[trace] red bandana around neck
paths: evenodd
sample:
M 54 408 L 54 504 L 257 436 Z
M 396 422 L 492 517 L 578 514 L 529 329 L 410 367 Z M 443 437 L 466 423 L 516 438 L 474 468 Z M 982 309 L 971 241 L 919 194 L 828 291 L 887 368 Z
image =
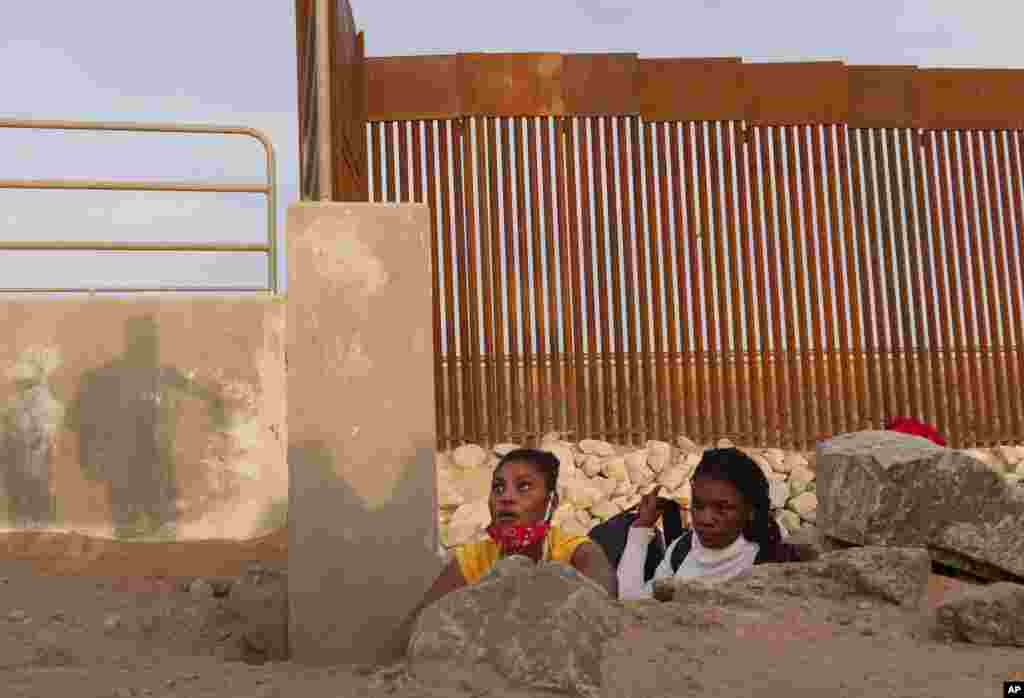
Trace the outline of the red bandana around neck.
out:
M 486 529 L 488 534 L 498 545 L 503 554 L 512 554 L 528 548 L 544 538 L 550 527 L 550 523 L 546 521 L 541 521 L 537 523 L 524 525 L 491 523 Z
M 486 530 L 491 539 L 495 541 L 503 555 L 509 555 L 518 553 L 543 540 L 551 526 L 552 507 L 554 503 L 554 492 L 548 496 L 547 504 L 543 519 L 535 523 L 529 524 L 501 524 L 492 521 Z

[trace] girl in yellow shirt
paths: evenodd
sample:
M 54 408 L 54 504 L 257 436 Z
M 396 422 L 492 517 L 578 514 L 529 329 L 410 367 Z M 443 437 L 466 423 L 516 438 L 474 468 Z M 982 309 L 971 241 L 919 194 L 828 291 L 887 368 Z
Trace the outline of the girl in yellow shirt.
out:
M 492 519 L 488 540 L 457 547 L 453 558 L 436 580 L 410 618 L 410 624 L 422 609 L 450 592 L 476 582 L 502 557 L 515 554 L 526 556 L 534 561 L 547 560 L 569 564 L 604 587 L 612 598 L 617 598 L 617 577 L 602 549 L 587 537 L 570 535 L 549 524 L 551 516 L 558 506 L 557 482 L 559 463 L 556 455 L 536 449 L 517 449 L 504 456 L 495 469 L 488 503 Z

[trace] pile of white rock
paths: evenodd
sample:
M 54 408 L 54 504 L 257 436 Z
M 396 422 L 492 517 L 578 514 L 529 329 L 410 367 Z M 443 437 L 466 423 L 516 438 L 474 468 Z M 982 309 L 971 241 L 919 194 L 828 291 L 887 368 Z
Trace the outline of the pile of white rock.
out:
M 561 502 L 554 516 L 554 523 L 570 533 L 584 535 L 594 526 L 636 505 L 643 494 L 661 484 L 660 495 L 678 501 L 686 513 L 691 497 L 690 478 L 705 448 L 682 436 L 673 444 L 662 441 L 648 441 L 644 447 L 620 446 L 597 440 L 585 440 L 575 443 L 562 440 L 559 434 L 548 434 L 539 447 L 556 455 L 560 463 L 558 488 Z M 437 454 L 437 465 L 442 545 L 451 547 L 483 538 L 490 519 L 487 502 L 494 467 L 501 456 L 519 446 L 515 444 L 499 444 L 488 450 L 476 444 L 465 444 L 451 451 Z M 761 467 L 769 481 L 772 504 L 777 519 L 785 532 L 813 524 L 817 505 L 812 455 L 772 448 L 762 449 L 742 448 Z M 714 446 L 725 447 L 734 445 L 726 439 L 720 439 Z
M 734 446 L 727 438 L 713 444 L 699 445 L 682 435 L 672 444 L 662 441 L 648 441 L 644 447 L 621 446 L 598 440 L 567 441 L 554 432 L 543 437 L 540 447 L 554 454 L 560 461 L 559 485 L 560 505 L 554 516 L 554 523 L 570 533 L 585 535 L 594 526 L 638 504 L 642 495 L 661 484 L 660 495 L 676 500 L 687 512 L 691 495 L 689 480 L 705 448 Z M 516 444 L 500 444 L 488 449 L 476 444 L 465 444 L 453 450 L 436 454 L 441 542 L 447 548 L 485 538 L 490 518 L 487 502 L 493 471 L 500 456 L 520 446 Z M 750 448 L 738 446 L 760 466 L 768 479 L 773 512 L 785 535 L 801 528 L 815 525 L 816 508 L 814 452 L 787 451 L 776 448 Z M 1010 483 L 1020 483 L 1024 477 L 1024 446 L 1000 446 L 990 449 L 972 449 L 965 452 L 1000 473 Z

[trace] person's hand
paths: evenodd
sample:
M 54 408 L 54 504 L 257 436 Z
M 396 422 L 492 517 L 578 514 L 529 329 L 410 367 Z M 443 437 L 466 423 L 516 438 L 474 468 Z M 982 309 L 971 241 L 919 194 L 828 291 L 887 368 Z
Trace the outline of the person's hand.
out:
M 658 493 L 661 488 L 659 483 L 649 492 L 642 497 L 638 507 L 637 517 L 631 525 L 634 527 L 640 527 L 649 528 L 654 526 L 660 515 L 658 508 Z

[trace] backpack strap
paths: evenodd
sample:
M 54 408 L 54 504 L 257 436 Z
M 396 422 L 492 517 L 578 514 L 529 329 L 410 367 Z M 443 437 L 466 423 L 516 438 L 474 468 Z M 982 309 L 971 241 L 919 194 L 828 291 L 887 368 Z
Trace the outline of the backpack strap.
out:
M 670 562 L 673 573 L 677 571 L 683 562 L 690 550 L 692 545 L 692 529 L 685 529 L 678 538 L 678 541 L 672 550 L 671 555 Z
M 662 519 L 666 546 L 671 545 L 675 539 L 682 535 L 683 531 L 681 508 L 678 502 L 671 499 L 658 497 L 658 508 L 662 515 Z

